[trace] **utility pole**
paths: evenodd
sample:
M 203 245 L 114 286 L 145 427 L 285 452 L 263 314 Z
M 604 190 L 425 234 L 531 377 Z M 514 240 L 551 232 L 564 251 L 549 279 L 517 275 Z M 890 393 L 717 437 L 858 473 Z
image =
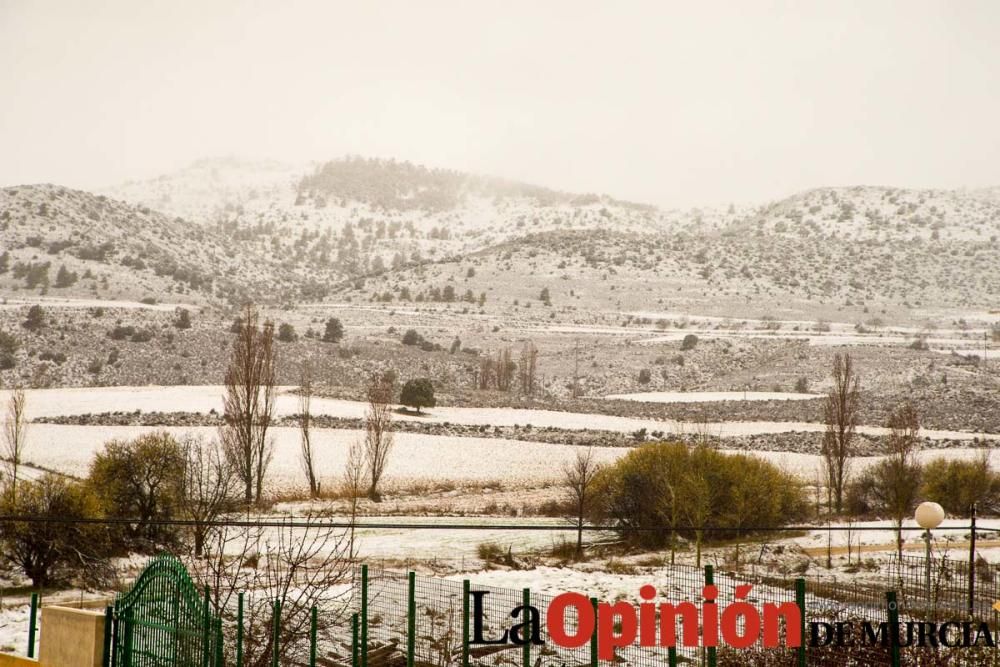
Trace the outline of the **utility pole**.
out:
M 975 609 L 975 573 L 976 562 L 975 558 L 976 554 L 976 529 L 977 507 L 974 502 L 970 508 L 971 522 L 968 582 L 969 586 L 968 593 L 968 613 L 971 619 L 974 615 Z

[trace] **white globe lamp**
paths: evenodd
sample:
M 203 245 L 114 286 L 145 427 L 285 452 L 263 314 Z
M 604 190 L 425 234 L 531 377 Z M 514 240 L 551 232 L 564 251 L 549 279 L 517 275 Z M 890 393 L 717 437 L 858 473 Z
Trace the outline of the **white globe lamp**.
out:
M 915 515 L 915 519 L 919 526 L 929 531 L 939 526 L 945 517 L 945 513 L 941 505 L 935 502 L 926 501 L 922 503 L 916 508 Z
M 945 517 L 945 513 L 941 505 L 935 502 L 926 501 L 917 506 L 915 513 L 915 519 L 918 525 L 925 529 L 924 535 L 925 545 L 925 584 L 928 606 L 930 606 L 931 598 L 931 531 L 939 526 Z

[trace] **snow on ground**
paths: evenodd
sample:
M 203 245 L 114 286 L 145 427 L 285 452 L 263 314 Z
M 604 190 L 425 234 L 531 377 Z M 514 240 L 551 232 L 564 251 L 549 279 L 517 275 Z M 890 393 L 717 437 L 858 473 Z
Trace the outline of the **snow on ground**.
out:
M 502 480 L 505 486 L 534 485 L 555 479 L 561 474 L 563 463 L 574 459 L 578 447 L 491 438 L 478 438 L 396 433 L 394 447 L 385 473 L 388 484 L 422 481 L 485 482 Z M 89 426 L 33 424 L 28 428 L 25 458 L 33 464 L 80 476 L 85 475 L 92 459 L 108 440 L 132 438 L 144 433 L 165 430 L 178 436 L 190 434 L 208 438 L 217 437 L 217 429 L 210 427 Z M 324 484 L 336 484 L 342 477 L 351 443 L 364 441 L 364 431 L 323 429 L 313 429 L 312 434 L 317 473 Z M 288 489 L 304 486 L 304 478 L 300 465 L 300 434 L 297 428 L 279 427 L 270 430 L 274 441 L 274 455 L 269 474 L 271 486 Z M 620 448 L 595 448 L 595 455 L 600 462 L 612 462 L 628 450 Z
M 747 392 L 720 391 L 716 392 L 648 392 L 617 394 L 605 396 L 606 399 L 661 403 L 692 403 L 726 401 L 756 401 L 779 400 L 807 400 L 824 398 L 820 395 L 804 393 L 747 391 Z
M 950 557 L 955 559 L 956 543 L 965 543 L 969 538 L 969 531 L 960 528 L 968 526 L 970 521 L 968 517 L 945 518 L 939 528 L 932 532 L 932 548 L 936 556 L 948 553 Z M 861 521 L 852 524 L 856 527 L 866 529 L 853 532 L 850 536 L 852 546 L 863 545 L 884 545 L 887 550 L 895 550 L 896 533 L 893 522 L 889 520 Z M 818 547 L 826 547 L 829 539 L 833 548 L 847 547 L 848 533 L 842 530 L 830 531 L 817 527 L 806 535 L 782 540 L 784 544 L 793 543 L 805 548 Z M 977 522 L 977 533 L 981 539 L 997 539 L 1000 534 L 1000 519 L 985 520 L 980 518 Z M 923 531 L 912 518 L 903 522 L 903 535 L 904 543 L 916 543 L 923 544 Z M 837 521 L 836 525 L 847 525 L 842 521 Z M 910 552 L 922 556 L 924 552 Z
M 0 611 L 0 652 L 10 652 L 22 655 L 27 655 L 29 628 L 30 604 L 21 604 L 9 607 L 4 606 Z M 40 637 L 40 631 L 36 637 L 36 643 Z
M 493 426 L 521 426 L 550 427 L 575 430 L 592 429 L 631 433 L 640 429 L 673 433 L 696 432 L 724 437 L 793 432 L 821 432 L 826 428 L 822 423 L 761 421 L 755 422 L 720 422 L 699 424 L 669 420 L 638 419 L 599 414 L 510 408 L 482 408 L 438 407 L 423 416 L 399 414 L 398 419 L 440 423 Z M 63 416 L 114 411 L 148 411 L 223 412 L 223 386 L 162 386 L 40 389 L 27 390 L 28 418 Z M 334 399 L 313 398 L 313 414 L 352 418 L 362 418 L 367 406 L 363 402 Z M 920 434 L 931 439 L 981 439 L 1000 440 L 1000 434 L 925 429 Z M 292 387 L 284 387 L 276 402 L 275 411 L 278 416 L 298 413 L 298 397 L 288 392 Z M 858 432 L 873 435 L 886 435 L 885 427 L 860 426 Z M 0 401 L 7 401 L 7 392 L 0 392 Z
M 149 304 L 140 302 L 123 300 L 89 299 L 80 299 L 49 297 L 37 297 L 27 298 L 5 297 L 0 302 L 0 308 L 6 308 L 10 309 L 39 304 L 44 307 L 63 308 L 103 308 L 112 309 L 147 310 L 171 312 L 178 308 L 184 308 L 193 309 L 198 307 L 191 304 L 181 303 L 159 303 Z

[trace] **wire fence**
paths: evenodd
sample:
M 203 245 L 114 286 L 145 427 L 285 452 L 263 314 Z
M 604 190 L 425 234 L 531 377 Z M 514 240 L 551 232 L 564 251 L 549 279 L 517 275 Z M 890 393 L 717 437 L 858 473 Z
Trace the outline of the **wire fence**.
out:
M 476 598 L 481 599 L 481 639 L 497 640 L 523 619 L 522 607 L 530 604 L 544 611 L 554 598 L 535 591 L 483 586 L 475 583 L 418 576 L 375 567 L 367 570 L 367 601 L 362 588 L 357 588 L 352 610 L 367 622 L 367 667 L 408 664 L 404 659 L 412 651 L 414 665 L 480 667 L 507 665 L 514 667 L 561 667 L 609 664 L 597 658 L 595 641 L 575 649 L 560 648 L 549 637 L 544 619 L 539 627 L 543 644 L 518 645 L 509 641 L 501 644 L 469 644 L 469 639 L 475 635 Z M 704 586 L 711 583 L 718 590 L 717 605 L 720 610 L 737 599 L 738 587 L 753 586 L 745 601 L 759 608 L 763 604 L 796 604 L 804 611 L 802 628 L 808 636 L 811 622 L 869 624 L 875 627 L 890 622 L 890 610 L 885 592 L 862 584 L 837 584 L 832 581 L 776 578 L 687 566 L 672 566 L 662 570 L 648 582 L 655 587 L 658 599 L 674 602 L 692 602 L 701 610 Z M 615 649 L 613 664 L 630 667 L 658 667 L 683 664 L 730 665 L 754 664 L 767 665 L 797 665 L 892 664 L 890 648 L 880 644 L 837 649 L 764 648 L 759 642 L 737 652 L 723 648 L 643 646 L 635 644 Z M 683 644 L 684 626 L 679 617 L 673 617 L 676 644 Z M 565 616 L 565 627 L 572 636 L 578 627 L 575 610 Z M 784 647 L 789 629 L 783 622 L 780 628 L 780 645 Z M 741 618 L 737 629 L 744 632 L 746 620 Z M 664 630 L 657 614 L 658 637 Z

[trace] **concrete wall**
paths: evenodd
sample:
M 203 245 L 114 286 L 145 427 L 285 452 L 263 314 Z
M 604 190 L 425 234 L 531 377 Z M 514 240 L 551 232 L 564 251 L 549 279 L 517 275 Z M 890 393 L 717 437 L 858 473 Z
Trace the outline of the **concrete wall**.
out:
M 104 645 L 105 616 L 103 612 L 52 606 L 42 608 L 42 627 L 38 667 L 101 667 Z

